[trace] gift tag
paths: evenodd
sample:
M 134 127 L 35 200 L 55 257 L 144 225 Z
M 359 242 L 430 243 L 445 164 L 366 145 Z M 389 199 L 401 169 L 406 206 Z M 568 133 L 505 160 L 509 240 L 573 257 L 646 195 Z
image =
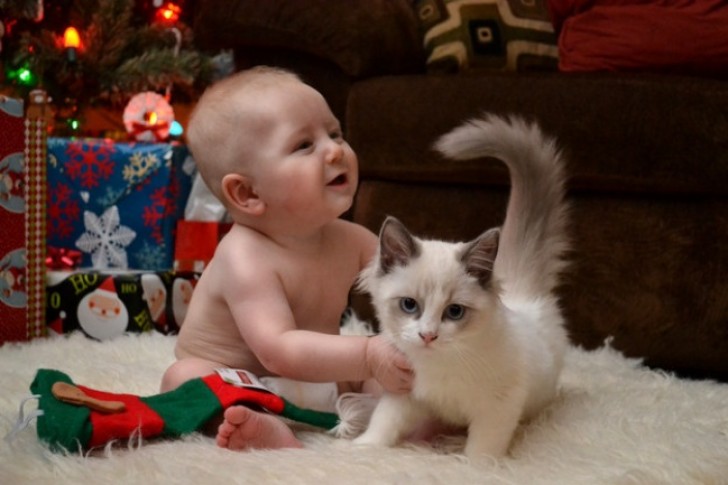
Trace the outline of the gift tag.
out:
M 221 378 L 227 383 L 239 387 L 261 390 L 267 392 L 272 392 L 265 387 L 255 375 L 245 370 L 240 369 L 220 368 L 215 370 Z

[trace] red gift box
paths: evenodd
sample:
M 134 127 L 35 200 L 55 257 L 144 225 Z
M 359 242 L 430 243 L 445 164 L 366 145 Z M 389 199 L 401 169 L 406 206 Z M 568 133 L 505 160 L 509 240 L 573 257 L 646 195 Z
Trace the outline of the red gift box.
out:
M 220 240 L 230 229 L 233 224 L 227 223 L 181 220 L 177 222 L 174 270 L 179 271 L 190 271 L 201 272 L 212 258 Z
M 45 228 L 46 186 L 45 175 L 46 155 L 47 97 L 43 91 L 31 91 L 27 119 L 23 117 L 23 101 L 0 96 L 0 165 L 0 343 L 7 341 L 21 341 L 45 334 L 45 303 L 44 299 L 45 277 Z

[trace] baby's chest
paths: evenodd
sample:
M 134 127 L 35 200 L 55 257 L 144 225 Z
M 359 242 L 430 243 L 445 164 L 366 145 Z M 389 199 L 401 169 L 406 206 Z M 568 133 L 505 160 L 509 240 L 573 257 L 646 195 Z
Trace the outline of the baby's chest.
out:
M 290 305 L 299 327 L 314 330 L 321 326 L 329 330 L 334 325 L 338 325 L 340 318 L 348 303 L 349 291 L 354 281 L 355 275 L 331 272 L 321 272 L 313 271 L 306 274 L 299 275 L 295 280 L 289 281 L 286 290 Z

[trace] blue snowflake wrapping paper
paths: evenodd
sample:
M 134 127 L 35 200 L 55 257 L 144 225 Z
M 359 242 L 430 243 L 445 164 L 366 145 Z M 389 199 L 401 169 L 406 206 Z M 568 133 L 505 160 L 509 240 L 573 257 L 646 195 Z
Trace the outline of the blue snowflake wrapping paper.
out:
M 48 247 L 80 250 L 83 255 L 80 267 L 99 269 L 116 268 L 120 269 L 165 270 L 173 267 L 174 233 L 177 220 L 183 218 L 185 205 L 190 192 L 195 166 L 187 148 L 179 143 L 126 143 L 103 139 L 48 138 Z

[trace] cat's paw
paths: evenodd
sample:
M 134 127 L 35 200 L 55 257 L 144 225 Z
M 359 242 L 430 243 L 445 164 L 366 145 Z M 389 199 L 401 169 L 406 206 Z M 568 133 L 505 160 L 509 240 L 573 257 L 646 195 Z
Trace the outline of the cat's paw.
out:
M 394 445 L 396 441 L 386 436 L 381 435 L 367 431 L 352 441 L 356 445 L 369 446 L 390 447 Z

